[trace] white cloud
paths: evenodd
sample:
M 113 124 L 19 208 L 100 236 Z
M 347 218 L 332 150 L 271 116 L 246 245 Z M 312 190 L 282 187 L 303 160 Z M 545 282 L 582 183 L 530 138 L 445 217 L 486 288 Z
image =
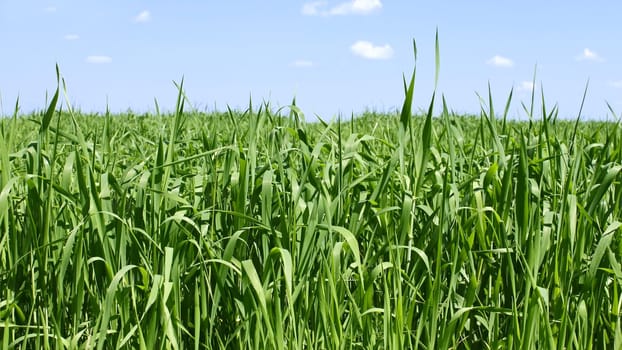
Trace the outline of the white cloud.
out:
M 315 1 L 313 2 L 305 3 L 302 8 L 301 12 L 305 15 L 309 15 L 311 16 L 320 14 L 319 8 L 324 6 L 326 5 L 326 1 Z
M 577 56 L 576 59 L 580 61 L 591 61 L 600 62 L 604 60 L 596 53 L 588 48 L 584 48 L 584 49 L 581 55 Z
M 531 81 L 522 81 L 519 85 L 517 91 L 520 92 L 532 92 L 534 88 L 534 83 Z
M 371 42 L 367 41 L 356 41 L 350 48 L 353 53 L 358 56 L 368 59 L 390 59 L 393 55 L 393 50 L 391 46 L 387 44 L 380 46 L 374 46 Z
M 301 68 L 310 67 L 314 66 L 314 63 L 312 61 L 306 60 L 296 60 L 291 63 L 290 66 L 295 67 Z
M 335 6 L 326 9 L 327 1 L 317 1 L 305 3 L 302 8 L 301 12 L 305 15 L 320 15 L 324 16 L 343 15 L 366 15 L 381 9 L 383 6 L 381 0 L 353 0 L 341 3 Z
M 64 39 L 69 41 L 78 40 L 80 38 L 79 35 L 75 34 L 68 34 L 64 36 Z
M 353 0 L 353 1 L 340 4 L 336 6 L 329 10 L 329 15 L 337 15 L 360 14 L 368 14 L 374 11 L 382 8 L 382 4 L 380 0 Z
M 611 86 L 615 88 L 622 88 L 622 80 L 617 80 L 619 81 L 614 81 L 610 83 Z
M 151 19 L 151 13 L 147 10 L 145 10 L 141 12 L 136 16 L 134 17 L 134 21 L 138 23 L 142 23 L 149 22 Z
M 488 64 L 493 66 L 506 68 L 513 67 L 514 63 L 511 59 L 499 55 L 495 55 L 486 62 Z
M 48 12 L 52 13 L 57 11 L 57 8 L 54 6 L 49 6 L 44 9 L 47 13 Z
M 110 56 L 96 55 L 91 55 L 93 56 L 88 56 L 85 61 L 88 63 L 97 64 L 105 64 L 110 63 L 112 62 L 112 58 Z

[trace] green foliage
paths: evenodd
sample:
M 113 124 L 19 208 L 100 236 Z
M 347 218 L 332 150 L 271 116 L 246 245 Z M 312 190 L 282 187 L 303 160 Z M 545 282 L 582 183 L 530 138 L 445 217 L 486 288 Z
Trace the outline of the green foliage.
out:
M 256 111 L 205 114 L 184 111 L 185 96 L 179 83 L 178 103 L 174 115 L 86 115 L 56 108 L 58 91 L 44 113 L 0 121 L 0 342 L 2 349 L 265 349 L 377 349 L 445 349 L 618 348 L 622 344 L 621 317 L 622 258 L 621 213 L 622 131 L 618 124 L 601 122 L 565 122 L 543 107 L 541 121 L 518 122 L 507 119 L 511 93 L 502 120 L 496 121 L 492 104 L 483 104 L 481 116 L 462 117 L 449 112 L 444 97 L 441 117 L 432 117 L 432 103 L 426 116 L 410 116 L 415 77 L 405 84 L 406 101 L 402 115 L 365 114 L 346 123 L 306 123 L 298 107 L 292 106 L 289 117 L 282 117 L 265 104 Z

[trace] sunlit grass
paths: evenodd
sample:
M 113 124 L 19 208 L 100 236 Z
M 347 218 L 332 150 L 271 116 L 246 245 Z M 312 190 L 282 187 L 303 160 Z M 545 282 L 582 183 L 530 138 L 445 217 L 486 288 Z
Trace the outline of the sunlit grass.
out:
M 57 105 L 63 94 L 62 83 L 44 112 L 10 119 L 0 121 L 0 348 L 5 349 L 222 349 L 349 349 L 353 348 L 418 349 L 520 349 L 543 348 L 574 349 L 622 349 L 620 288 L 622 284 L 621 196 L 622 132 L 619 123 L 562 121 L 543 105 L 540 116 L 528 105 L 529 122 L 517 122 L 496 114 L 488 95 L 478 116 L 458 116 L 449 112 L 444 98 L 434 97 L 427 115 L 411 117 L 414 80 L 405 80 L 405 100 L 401 115 L 366 114 L 352 120 L 308 123 L 295 105 L 286 116 L 275 112 L 267 105 L 241 112 L 205 114 L 185 110 L 182 83 L 175 113 L 169 116 L 114 115 L 86 116 Z M 434 103 L 443 105 L 442 115 L 432 118 Z

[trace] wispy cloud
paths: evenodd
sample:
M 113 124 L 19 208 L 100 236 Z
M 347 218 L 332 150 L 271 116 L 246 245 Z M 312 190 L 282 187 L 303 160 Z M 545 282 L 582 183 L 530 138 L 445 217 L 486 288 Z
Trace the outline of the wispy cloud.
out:
M 79 35 L 75 34 L 68 34 L 64 36 L 64 39 L 69 41 L 78 40 L 80 38 Z
M 308 60 L 304 60 L 300 59 L 302 60 L 296 60 L 290 63 L 291 68 L 292 67 L 303 68 L 310 67 L 314 66 L 314 63 L 312 61 Z
M 617 80 L 619 81 L 613 81 L 609 84 L 613 87 L 616 88 L 622 88 L 622 80 Z
M 303 15 L 314 16 L 314 15 L 318 15 L 321 13 L 320 8 L 324 7 L 326 5 L 326 1 L 316 1 L 312 2 L 304 3 L 301 11 Z
M 379 10 L 383 7 L 381 0 L 352 0 L 347 2 L 343 2 L 329 8 L 326 1 L 316 1 L 305 3 L 302 8 L 301 12 L 305 15 L 320 15 L 324 16 L 345 15 L 366 15 Z
M 150 21 L 151 19 L 151 14 L 148 10 L 144 10 L 134 17 L 134 22 L 141 23 L 145 23 Z
M 487 64 L 492 65 L 496 67 L 509 68 L 514 66 L 514 62 L 511 59 L 498 55 L 493 56 L 493 57 L 486 61 Z
M 534 85 L 533 81 L 522 81 L 518 86 L 517 91 L 520 92 L 532 92 L 534 89 Z
M 57 11 L 57 8 L 54 6 L 48 6 L 44 9 L 47 13 L 48 12 L 52 13 Z
M 86 60 L 84 60 L 88 63 L 95 64 L 107 64 L 112 62 L 112 58 L 110 56 L 98 55 L 90 55 L 92 56 L 87 56 Z
M 368 59 L 390 59 L 393 55 L 393 48 L 389 44 L 381 45 L 375 45 L 368 41 L 362 41 L 362 40 L 354 43 L 350 48 L 353 53 L 358 56 Z
M 575 58 L 579 61 L 588 61 L 601 62 L 604 60 L 603 59 L 600 55 L 588 48 L 584 48 L 583 52 Z
M 382 4 L 380 0 L 353 0 L 353 1 L 340 4 L 333 8 L 329 10 L 329 14 L 334 15 L 362 14 L 362 15 L 371 13 L 382 8 Z

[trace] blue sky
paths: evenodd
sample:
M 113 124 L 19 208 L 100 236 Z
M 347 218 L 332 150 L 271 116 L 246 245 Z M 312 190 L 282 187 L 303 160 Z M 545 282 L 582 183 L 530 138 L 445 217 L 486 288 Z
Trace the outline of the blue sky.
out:
M 485 96 L 490 82 L 498 111 L 502 109 L 508 93 L 514 86 L 514 102 L 510 111 L 513 117 L 524 116 L 520 102 L 529 102 L 534 70 L 537 63 L 536 94 L 543 84 L 547 105 L 559 104 L 561 117 L 573 118 L 577 114 L 586 82 L 590 81 L 584 115 L 588 118 L 611 118 L 605 103 L 609 102 L 619 116 L 622 110 L 622 27 L 618 24 L 622 3 L 610 1 L 532 1 L 510 2 L 488 1 L 383 1 L 379 0 L 275 1 L 90 1 L 60 0 L 34 1 L 0 0 L 0 95 L 2 99 L 2 114 L 10 114 L 18 95 L 23 113 L 44 108 L 46 94 L 55 88 L 54 66 L 57 62 L 67 83 L 70 103 L 83 111 L 102 112 L 107 104 L 114 113 L 131 109 L 137 112 L 153 110 L 155 97 L 163 109 L 172 109 L 177 95 L 173 82 L 184 76 L 187 95 L 197 110 L 208 110 L 247 107 L 250 95 L 256 103 L 267 100 L 275 107 L 288 105 L 294 96 L 309 120 L 316 114 L 327 120 L 339 113 L 348 116 L 368 109 L 387 113 L 400 107 L 403 97 L 402 74 L 410 75 L 413 66 L 412 39 L 417 41 L 418 53 L 415 105 L 422 108 L 428 105 L 434 85 L 434 34 L 439 29 L 441 65 L 438 91 L 444 94 L 451 109 L 460 113 L 479 113 L 480 103 L 476 93 Z

